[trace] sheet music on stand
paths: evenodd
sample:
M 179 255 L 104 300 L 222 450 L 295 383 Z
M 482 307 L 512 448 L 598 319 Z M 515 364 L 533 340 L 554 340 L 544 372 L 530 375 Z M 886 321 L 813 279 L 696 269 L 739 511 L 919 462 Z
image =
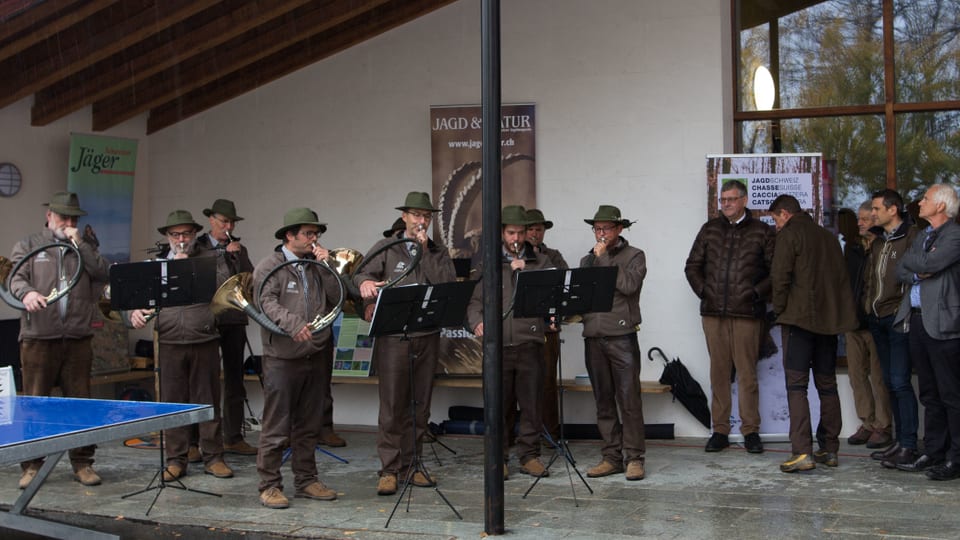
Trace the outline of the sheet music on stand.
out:
M 513 309 L 515 317 L 529 317 L 564 316 L 597 312 L 609 312 L 612 308 L 618 268 L 614 266 L 607 267 L 594 267 L 574 268 L 565 270 L 557 269 L 532 270 L 520 272 L 517 277 L 516 296 Z
M 370 328 L 370 336 L 388 335 L 415 332 L 421 330 L 463 325 L 464 312 L 476 285 L 475 281 L 441 283 L 433 285 L 407 285 L 390 287 L 382 290 L 378 296 Z
M 216 259 L 212 257 L 192 257 L 187 259 L 167 260 L 157 260 L 110 265 L 111 309 L 116 310 L 149 309 L 160 307 L 170 307 L 210 302 L 216 290 Z

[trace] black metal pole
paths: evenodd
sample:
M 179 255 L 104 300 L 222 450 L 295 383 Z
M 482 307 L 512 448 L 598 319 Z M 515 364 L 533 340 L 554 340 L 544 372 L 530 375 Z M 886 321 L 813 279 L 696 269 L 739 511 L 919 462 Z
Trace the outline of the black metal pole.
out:
M 501 92 L 500 69 L 500 11 L 499 0 L 483 0 L 481 10 L 482 56 L 481 60 L 482 112 L 482 249 L 483 272 L 482 279 L 484 304 L 483 371 L 483 388 L 485 432 L 484 441 L 484 506 L 485 520 L 484 529 L 486 534 L 504 534 L 503 422 L 502 391 L 502 368 L 501 347 L 502 343 L 501 248 L 501 151 L 500 144 Z

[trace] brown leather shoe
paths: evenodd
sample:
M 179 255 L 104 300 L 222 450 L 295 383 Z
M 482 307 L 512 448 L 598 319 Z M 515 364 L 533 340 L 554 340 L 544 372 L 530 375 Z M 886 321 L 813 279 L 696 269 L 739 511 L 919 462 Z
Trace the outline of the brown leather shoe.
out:
M 861 445 L 866 444 L 873 434 L 873 432 L 863 425 L 861 425 L 856 432 L 847 439 L 848 444 L 853 445 Z
M 640 460 L 635 460 L 628 463 L 625 476 L 628 481 L 633 481 L 642 480 L 645 476 L 644 465 Z
M 587 470 L 587 476 L 593 478 L 606 476 L 624 471 L 622 464 L 613 464 L 606 460 L 602 460 L 599 464 Z
M 163 481 L 168 482 L 178 479 L 186 475 L 187 472 L 185 468 L 178 464 L 174 463 L 170 463 L 166 465 L 163 474 Z
M 886 448 L 893 443 L 893 439 L 890 433 L 886 431 L 879 430 L 873 432 L 866 442 L 866 447 L 871 449 Z
M 39 467 L 32 464 L 27 467 L 28 468 L 23 471 L 18 484 L 19 489 L 26 489 L 32 481 L 39 471 Z
M 337 496 L 336 491 L 327 487 L 321 482 L 318 481 L 310 484 L 305 488 L 296 492 L 295 497 L 301 498 L 305 498 L 328 501 L 336 500 Z
M 539 458 L 533 458 L 522 464 L 520 468 L 521 472 L 536 477 L 549 477 L 549 472 L 545 467 Z
M 433 476 L 429 476 L 429 477 L 422 472 L 416 471 L 413 476 L 411 480 L 411 484 L 415 486 L 422 487 L 432 487 L 436 486 L 436 478 Z
M 222 460 L 218 460 L 212 462 L 204 467 L 205 474 L 210 474 L 218 478 L 230 478 L 234 476 L 232 469 Z
M 275 509 L 284 509 L 289 507 L 289 501 L 279 489 L 275 487 L 270 487 L 260 493 L 259 498 L 262 505 L 268 508 Z
M 224 452 L 239 455 L 257 455 L 258 449 L 252 446 L 242 439 L 239 442 L 230 444 L 224 444 L 223 447 Z
M 345 440 L 336 433 L 331 431 L 323 435 L 320 440 L 319 444 L 330 447 L 344 447 L 348 444 Z
M 74 479 L 85 486 L 93 486 L 100 485 L 102 481 L 101 477 L 94 471 L 90 465 L 85 465 L 74 471 Z
M 190 445 L 188 450 L 187 459 L 189 463 L 197 463 L 202 462 L 202 455 L 198 446 L 194 446 Z
M 397 477 L 395 474 L 385 473 L 379 477 L 377 488 L 377 494 L 383 496 L 392 495 L 396 493 L 398 488 Z

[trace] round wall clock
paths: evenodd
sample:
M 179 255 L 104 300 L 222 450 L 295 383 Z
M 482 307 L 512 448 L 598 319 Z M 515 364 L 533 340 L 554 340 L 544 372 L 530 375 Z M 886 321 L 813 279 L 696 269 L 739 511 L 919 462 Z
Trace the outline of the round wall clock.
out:
M 5 197 L 12 197 L 18 193 L 22 184 L 22 176 L 20 171 L 13 163 L 0 163 L 0 196 Z

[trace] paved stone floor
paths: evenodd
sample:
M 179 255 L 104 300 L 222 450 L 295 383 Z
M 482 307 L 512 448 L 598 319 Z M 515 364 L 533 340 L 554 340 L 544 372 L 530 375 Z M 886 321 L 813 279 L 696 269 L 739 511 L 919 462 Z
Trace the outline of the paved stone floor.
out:
M 630 483 L 621 475 L 588 480 L 592 495 L 574 473 L 572 483 L 561 463 L 524 499 L 532 478 L 519 474 L 516 462 L 510 462 L 511 477 L 505 484 L 505 534 L 517 539 L 730 538 L 960 538 L 960 481 L 937 483 L 921 475 L 881 469 L 863 447 L 842 446 L 839 468 L 821 468 L 800 474 L 783 474 L 777 468 L 789 450 L 786 443 L 768 444 L 766 454 L 752 455 L 735 446 L 718 454 L 704 454 L 701 440 L 684 439 L 648 442 L 647 479 Z M 29 508 L 33 514 L 120 534 L 125 538 L 343 538 L 367 540 L 393 538 L 481 538 L 484 534 L 482 438 L 445 436 L 441 439 L 455 451 L 455 455 L 434 444 L 440 464 L 428 445 L 424 462 L 440 480 L 439 489 L 464 518 L 460 520 L 433 489 L 412 488 L 412 500 L 401 504 L 388 528 L 383 528 L 398 497 L 379 497 L 375 494 L 377 463 L 374 432 L 342 429 L 349 445 L 335 451 L 350 462 L 346 465 L 318 452 L 321 479 L 340 493 L 337 502 L 292 499 L 289 510 L 269 510 L 258 504 L 255 457 L 227 456 L 237 477 L 223 480 L 203 474 L 201 465 L 191 465 L 184 485 L 221 494 L 220 498 L 168 488 L 161 492 L 149 516 L 144 515 L 156 491 L 124 499 L 120 496 L 147 486 L 159 465 L 157 450 L 130 449 L 117 442 L 99 447 L 96 467 L 105 483 L 89 489 L 72 480 L 68 462 L 61 462 Z M 7 509 L 17 496 L 18 466 L 0 467 L 0 505 Z M 581 472 L 598 461 L 599 443 L 593 441 L 570 444 Z M 292 481 L 286 468 L 286 495 L 292 496 Z M 0 538 L 17 538 L 0 531 Z

